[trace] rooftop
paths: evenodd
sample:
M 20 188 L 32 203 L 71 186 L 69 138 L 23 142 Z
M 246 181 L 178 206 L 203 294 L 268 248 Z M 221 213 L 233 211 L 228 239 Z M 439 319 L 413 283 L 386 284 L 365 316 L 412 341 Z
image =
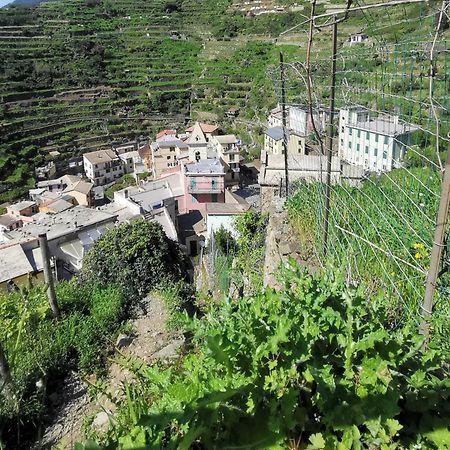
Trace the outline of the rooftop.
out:
M 378 118 L 363 122 L 357 122 L 353 124 L 350 123 L 349 126 L 355 128 L 367 131 L 374 133 L 391 136 L 395 136 L 407 133 L 411 133 L 419 129 L 411 124 L 395 122 L 393 120 Z
M 75 206 L 75 207 L 53 215 L 44 215 L 38 218 L 35 222 L 26 224 L 22 229 L 13 231 L 9 233 L 11 239 L 18 242 L 37 238 L 39 234 L 46 232 L 49 240 L 55 239 L 75 232 L 83 228 L 86 228 L 103 222 L 112 221 L 116 219 L 115 215 L 82 206 Z
M 167 130 L 163 130 L 156 134 L 156 140 L 158 140 L 165 136 L 176 136 L 176 130 L 170 129 L 165 129 Z
M 118 158 L 114 151 L 107 149 L 109 150 L 101 150 L 87 153 L 83 155 L 91 164 L 96 164 L 101 163 L 110 162 Z
M 93 183 L 81 180 L 71 184 L 70 184 L 65 188 L 63 192 L 66 193 L 76 191 L 74 192 L 79 192 L 87 195 L 91 190 L 94 187 Z
M 238 142 L 238 141 L 235 135 L 220 135 L 215 137 L 215 140 L 221 144 L 234 144 Z
M 20 221 L 20 219 L 11 216 L 6 214 L 2 215 L 0 215 L 0 226 L 3 226 L 8 228 L 16 223 Z
M 224 169 L 221 163 L 218 159 L 208 159 L 204 160 L 200 160 L 199 162 L 191 164 L 185 164 L 185 171 L 187 175 L 194 174 L 224 174 Z
M 210 134 L 208 133 L 212 133 L 217 130 L 218 130 L 219 126 L 203 123 L 199 123 L 201 130 L 205 133 Z M 195 125 L 192 126 L 185 130 L 188 133 L 192 132 L 194 129 Z
M 281 140 L 284 138 L 284 134 L 283 129 L 282 127 L 271 127 L 273 128 L 268 128 L 268 130 L 266 132 L 267 135 L 276 141 Z M 289 137 L 289 130 L 286 129 L 285 133 L 287 138 Z
M 178 147 L 181 149 L 186 149 L 189 147 L 186 143 L 179 139 L 173 136 L 164 136 L 155 143 L 151 144 L 153 148 L 162 147 L 164 148 L 169 147 Z
M 20 244 L 17 244 L 0 249 L 0 283 L 37 271 L 42 270 L 43 266 L 39 248 L 34 250 L 25 251 Z
M 23 210 L 31 207 L 36 206 L 36 202 L 32 201 L 22 201 L 15 204 L 10 205 L 8 208 L 14 211 L 18 211 L 19 212 Z

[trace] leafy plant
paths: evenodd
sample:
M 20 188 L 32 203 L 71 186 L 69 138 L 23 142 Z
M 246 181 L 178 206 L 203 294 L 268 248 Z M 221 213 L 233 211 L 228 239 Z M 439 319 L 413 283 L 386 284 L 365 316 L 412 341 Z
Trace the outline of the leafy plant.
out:
M 368 301 L 364 296 L 364 289 L 346 288 L 341 277 L 334 274 L 313 278 L 294 265 L 283 274 L 284 289 L 278 292 L 271 290 L 255 296 L 223 303 L 219 309 L 192 323 L 194 349 L 176 366 L 168 369 L 156 366 L 144 367 L 137 362 L 133 366 L 138 381 L 126 386 L 118 398 L 127 398 L 109 432 L 97 440 L 102 448 L 290 448 L 293 441 L 301 448 L 315 449 L 412 448 L 444 448 L 450 437 L 449 377 L 441 356 L 435 351 L 421 352 L 422 338 L 409 329 L 390 329 L 386 327 L 385 305 L 389 300 L 380 295 Z
M 139 220 L 128 224 L 122 224 L 105 233 L 93 246 L 88 253 L 85 259 L 81 276 L 81 280 L 93 280 L 106 286 L 112 284 L 120 287 L 127 301 L 132 301 L 143 297 L 153 288 L 164 280 L 171 281 L 177 281 L 183 278 L 184 258 L 177 243 L 169 239 L 159 223 Z

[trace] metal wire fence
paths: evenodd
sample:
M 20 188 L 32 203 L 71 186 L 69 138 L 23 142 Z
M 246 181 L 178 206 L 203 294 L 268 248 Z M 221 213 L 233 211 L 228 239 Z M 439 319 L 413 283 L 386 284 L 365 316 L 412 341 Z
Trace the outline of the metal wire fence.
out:
M 284 80 L 280 76 L 280 66 L 270 72 L 279 101 L 285 97 L 288 105 L 288 121 L 283 133 L 284 147 L 290 156 L 288 168 L 290 183 L 288 207 L 304 251 L 314 262 L 323 266 L 331 265 L 344 271 L 350 284 L 363 282 L 369 292 L 383 292 L 392 299 L 391 322 L 393 327 L 408 320 L 419 324 L 429 271 L 450 131 L 449 93 L 450 89 L 448 1 L 427 3 L 385 2 L 384 24 L 374 4 L 359 2 L 353 7 L 357 11 L 339 15 L 336 19 L 328 15 L 312 15 L 305 60 L 284 61 Z M 448 258 L 444 256 L 439 279 L 435 313 L 437 317 L 448 318 L 448 297 L 446 266 Z M 315 176 L 303 180 L 301 163 L 295 164 L 295 153 L 316 159 Z M 337 24 L 337 49 L 334 69 L 332 53 L 332 37 L 328 31 L 333 19 Z M 350 34 L 346 21 L 351 24 L 356 14 L 364 28 Z M 360 173 L 358 183 L 349 183 L 344 174 L 358 169 Z M 326 173 L 329 168 L 339 173 L 326 182 Z M 317 155 L 326 155 L 331 147 L 330 166 L 325 156 L 317 159 Z

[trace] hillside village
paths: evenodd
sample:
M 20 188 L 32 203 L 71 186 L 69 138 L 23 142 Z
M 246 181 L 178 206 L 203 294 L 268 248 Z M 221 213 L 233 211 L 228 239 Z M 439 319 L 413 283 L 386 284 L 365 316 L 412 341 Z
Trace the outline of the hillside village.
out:
M 0 449 L 233 449 L 447 449 L 450 441 L 450 254 L 449 225 L 450 185 L 450 2 L 409 1 L 255 0 L 17 0 L 0 9 L 0 147 Z
M 10 289 L 42 274 L 43 263 L 38 246 L 38 236 L 47 233 L 54 271 L 62 280 L 81 270 L 84 256 L 94 241 L 116 224 L 141 218 L 160 223 L 169 238 L 181 244 L 188 256 L 195 257 L 206 249 L 213 233 L 223 226 L 236 235 L 232 219 L 252 208 L 267 208 L 274 194 L 281 191 L 285 178 L 285 164 L 284 153 L 287 148 L 290 181 L 325 181 L 326 157 L 311 139 L 315 126 L 321 133 L 326 129 L 330 116 L 326 108 L 314 110 L 312 117 L 308 108 L 292 105 L 286 105 L 286 127 L 283 127 L 282 107 L 278 106 L 269 113 L 260 160 L 249 166 L 244 164 L 239 136 L 222 134 L 219 125 L 196 122 L 181 132 L 171 129 L 160 130 L 152 140 L 115 145 L 111 149 L 85 153 L 83 157 L 83 171 L 77 175 L 63 175 L 58 178 L 51 178 L 56 172 L 37 168 L 43 178 L 29 193 L 29 198 L 10 205 L 0 219 L 0 259 L 2 263 L 0 286 Z M 400 122 L 396 116 L 371 117 L 365 108 L 349 108 L 333 112 L 338 119 L 338 150 L 332 158 L 331 177 L 333 183 L 345 183 L 357 186 L 366 174 L 387 172 L 403 166 L 416 126 Z M 115 185 L 125 175 L 132 178 L 129 186 L 114 191 L 110 202 L 105 196 L 105 189 Z M 258 184 L 257 194 L 247 201 L 248 187 Z

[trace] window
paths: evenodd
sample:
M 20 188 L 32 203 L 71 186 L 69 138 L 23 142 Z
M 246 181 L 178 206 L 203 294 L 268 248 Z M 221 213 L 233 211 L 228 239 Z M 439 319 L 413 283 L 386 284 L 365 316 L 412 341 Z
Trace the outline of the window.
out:
M 358 153 L 360 150 L 360 145 L 358 142 L 356 150 Z
M 357 133 L 359 139 L 360 136 L 360 131 L 359 129 Z
M 378 150 L 376 147 L 374 150 L 374 156 L 377 157 L 378 155 Z
M 375 142 L 379 142 L 379 135 L 377 134 L 375 134 Z
M 217 203 L 218 201 L 218 194 L 211 194 L 211 199 L 212 203 Z
M 369 140 L 370 138 L 370 133 L 368 130 L 366 133 L 366 139 Z
M 349 135 L 352 135 L 352 128 L 349 128 Z
M 341 127 L 341 132 L 344 133 L 344 126 Z
M 167 157 L 167 160 L 170 160 L 171 158 L 171 157 L 169 154 Z
M 367 146 L 365 146 L 365 154 L 368 154 L 369 152 L 369 147 Z
M 383 151 L 383 159 L 387 159 L 387 151 Z
M 352 144 L 350 140 L 348 143 L 348 148 L 351 149 L 352 148 Z
M 388 143 L 388 136 L 384 136 L 384 144 L 387 145 Z
M 175 147 L 170 147 L 170 152 L 175 152 Z

